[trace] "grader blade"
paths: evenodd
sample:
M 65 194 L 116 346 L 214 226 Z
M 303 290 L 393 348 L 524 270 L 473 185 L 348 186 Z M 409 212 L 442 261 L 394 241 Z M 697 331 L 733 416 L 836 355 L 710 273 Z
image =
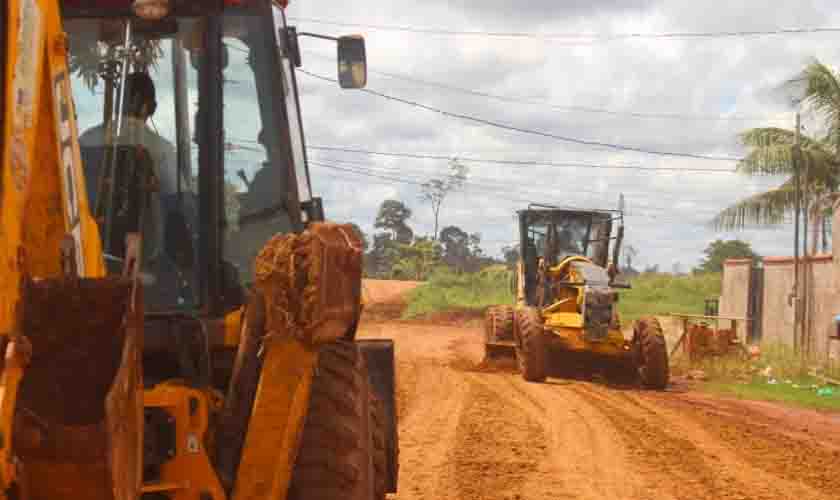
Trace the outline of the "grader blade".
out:
M 14 432 L 15 447 L 23 467 L 21 481 L 30 499 L 64 499 L 75 498 L 120 500 L 136 498 L 141 480 L 142 436 L 142 384 L 140 359 L 142 312 L 132 307 L 133 288 L 131 280 L 120 278 L 93 279 L 65 277 L 28 282 L 24 287 L 20 322 L 23 335 L 31 342 L 32 357 L 20 383 Z
M 505 341 L 498 340 L 485 343 L 485 356 L 487 360 L 504 359 L 515 359 L 516 355 L 516 345 L 515 341 Z

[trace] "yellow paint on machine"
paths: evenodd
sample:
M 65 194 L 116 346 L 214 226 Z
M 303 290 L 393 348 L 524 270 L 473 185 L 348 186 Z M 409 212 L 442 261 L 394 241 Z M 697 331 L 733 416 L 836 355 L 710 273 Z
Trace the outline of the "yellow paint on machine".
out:
M 14 304 L 18 302 L 20 281 L 23 271 L 40 278 L 60 275 L 60 243 L 65 234 L 73 235 L 76 246 L 77 266 L 82 277 L 102 277 L 105 269 L 96 224 L 90 214 L 81 168 L 77 129 L 66 60 L 66 43 L 57 6 L 53 0 L 5 0 L 0 7 L 6 9 L 8 24 L 4 87 L 6 91 L 2 137 L 10 138 L 0 144 L 0 241 L 4 241 L 0 248 L 0 335 L 7 335 L 14 327 Z M 19 250 L 24 255 L 25 265 L 19 258 Z
M 317 348 L 308 346 L 287 333 L 278 338 L 267 338 L 265 358 L 239 467 L 235 489 L 232 498 L 236 500 L 284 500 L 286 496 L 307 411 L 313 374 L 318 357 Z
M 608 336 L 604 341 L 596 342 L 592 342 L 585 340 L 583 327 L 561 326 L 547 328 L 547 332 L 550 336 L 550 343 L 568 351 L 584 351 L 606 356 L 622 356 L 627 354 L 627 350 L 625 349 L 626 341 L 620 330 L 610 330 Z

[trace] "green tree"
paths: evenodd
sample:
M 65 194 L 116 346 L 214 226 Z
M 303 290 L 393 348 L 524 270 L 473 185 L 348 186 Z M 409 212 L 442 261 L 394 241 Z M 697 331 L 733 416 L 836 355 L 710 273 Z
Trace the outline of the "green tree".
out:
M 381 232 L 374 235 L 372 247 L 366 256 L 365 262 L 368 275 L 380 277 L 385 277 L 390 273 L 392 255 L 388 252 L 394 243 L 391 233 Z
M 705 257 L 698 268 L 696 268 L 695 272 L 719 272 L 723 270 L 723 264 L 727 259 L 748 258 L 755 258 L 759 256 L 752 250 L 750 243 L 739 240 L 730 240 L 724 241 L 719 239 L 710 243 L 704 251 Z
M 399 278 L 407 278 L 415 280 L 425 280 L 435 268 L 439 266 L 441 262 L 441 246 L 435 241 L 428 238 L 418 238 L 411 244 L 396 243 L 391 249 L 394 262 L 391 271 L 392 277 Z
M 808 215 L 812 222 L 811 226 L 815 233 L 811 240 L 815 246 L 819 227 L 824 227 L 823 220 L 828 211 L 829 194 L 836 191 L 840 177 L 840 78 L 836 72 L 817 60 L 813 60 L 792 83 L 803 87 L 802 103 L 822 120 L 825 132 L 811 136 L 800 133 L 803 199 L 810 207 Z M 737 171 L 749 176 L 770 175 L 785 175 L 789 178 L 777 188 L 741 200 L 721 211 L 712 222 L 717 229 L 741 229 L 750 224 L 768 226 L 782 223 L 795 207 L 795 196 L 796 190 L 793 163 L 795 131 L 779 128 L 755 128 L 743 132 L 740 137 L 741 142 L 750 149 L 747 156 L 738 163 Z M 827 239 L 823 230 L 823 248 L 827 247 Z
M 422 184 L 420 199 L 430 203 L 434 217 L 434 229 L 433 240 L 438 238 L 439 217 L 441 208 L 443 202 L 449 194 L 462 188 L 466 180 L 468 172 L 468 168 L 463 164 L 454 159 L 450 162 L 448 174 L 441 178 L 432 179 Z
M 439 242 L 443 249 L 443 258 L 446 264 L 460 271 L 464 270 L 470 255 L 470 235 L 457 226 L 446 226 L 440 231 L 439 238 Z
M 389 231 L 393 240 L 406 244 L 410 243 L 413 237 L 413 232 L 407 224 L 412 215 L 412 210 L 402 202 L 397 200 L 384 200 L 380 206 L 374 225 L 375 229 L 382 229 Z

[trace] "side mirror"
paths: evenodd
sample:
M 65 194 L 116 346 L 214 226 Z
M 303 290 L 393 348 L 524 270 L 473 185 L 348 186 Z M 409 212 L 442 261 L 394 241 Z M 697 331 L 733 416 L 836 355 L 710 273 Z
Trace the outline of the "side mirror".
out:
M 365 42 L 363 37 L 359 35 L 351 35 L 338 38 L 337 52 L 338 68 L 338 74 L 340 86 L 347 89 L 358 89 L 366 86 L 367 77 Z

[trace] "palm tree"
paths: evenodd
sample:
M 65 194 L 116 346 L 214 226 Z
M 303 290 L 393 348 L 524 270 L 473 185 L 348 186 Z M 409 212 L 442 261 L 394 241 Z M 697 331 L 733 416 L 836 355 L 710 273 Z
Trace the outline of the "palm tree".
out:
M 822 122 L 825 131 L 822 135 L 810 136 L 802 134 L 800 138 L 803 196 L 803 203 L 810 207 L 808 214 L 815 235 L 812 239 L 812 244 L 816 245 L 816 236 L 829 209 L 829 203 L 840 182 L 840 75 L 819 61 L 813 60 L 791 84 L 803 84 L 804 89 L 802 101 Z M 792 157 L 795 138 L 795 131 L 779 128 L 754 128 L 746 131 L 739 136 L 741 142 L 749 148 L 749 154 L 738 163 L 737 171 L 747 175 L 788 175 L 788 179 L 778 187 L 739 201 L 720 212 L 711 223 L 718 229 L 732 230 L 743 229 L 747 224 L 768 225 L 780 224 L 795 206 L 795 181 Z M 823 229 L 823 248 L 827 243 Z

